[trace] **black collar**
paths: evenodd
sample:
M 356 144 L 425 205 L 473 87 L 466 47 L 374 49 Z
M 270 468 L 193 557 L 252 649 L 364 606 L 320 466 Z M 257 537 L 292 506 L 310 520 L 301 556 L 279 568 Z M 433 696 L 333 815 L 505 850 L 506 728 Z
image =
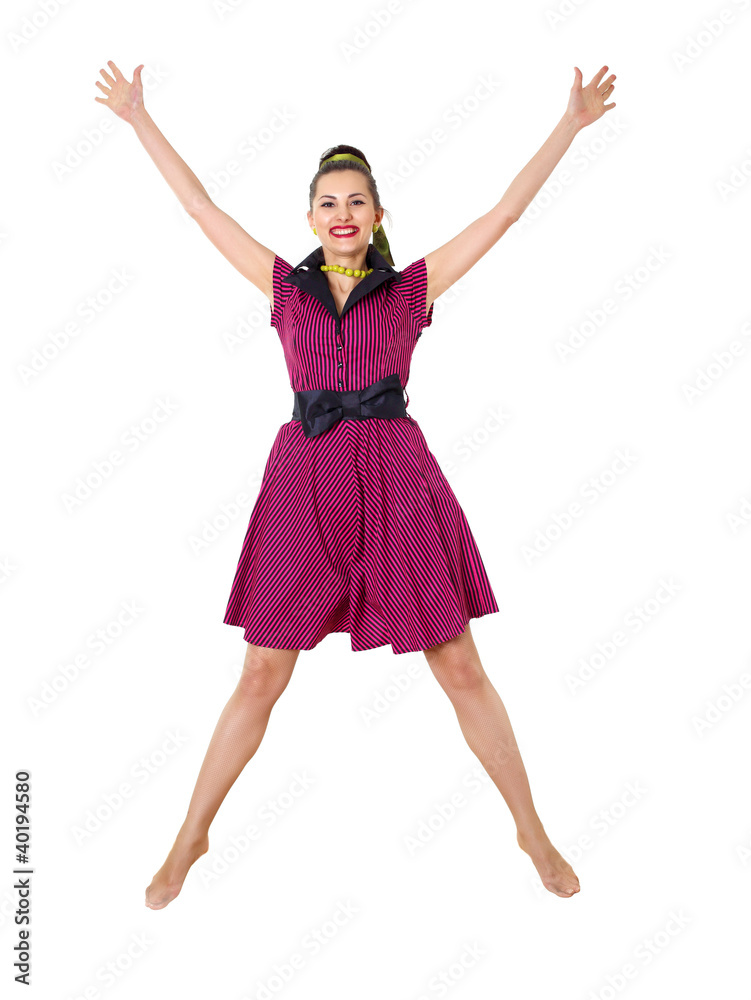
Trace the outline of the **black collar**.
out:
M 325 263 L 323 248 L 319 246 L 287 275 L 280 279 L 305 291 L 317 298 L 338 321 L 339 315 L 325 273 L 320 270 L 320 266 Z M 385 281 L 401 277 L 401 273 L 392 267 L 372 244 L 368 244 L 366 255 L 366 268 L 373 268 L 372 273 L 359 280 L 358 284 L 350 291 L 342 311 L 342 315 L 366 294 Z

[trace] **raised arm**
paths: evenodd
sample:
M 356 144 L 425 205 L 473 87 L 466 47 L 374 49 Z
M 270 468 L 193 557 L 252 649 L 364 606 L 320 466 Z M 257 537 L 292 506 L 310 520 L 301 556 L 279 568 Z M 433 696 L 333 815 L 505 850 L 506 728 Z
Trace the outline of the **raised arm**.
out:
M 513 180 L 499 202 L 488 212 L 474 221 L 450 241 L 425 256 L 427 279 L 426 307 L 460 278 L 496 243 L 512 224 L 520 218 L 564 154 L 579 131 L 613 107 L 615 103 L 604 105 L 604 100 L 612 94 L 614 73 L 600 85 L 601 78 L 609 67 L 603 66 L 584 89 L 581 85 L 583 75 L 577 66 L 566 111 L 544 144 Z
M 133 82 L 129 84 L 113 61 L 107 61 L 113 75 L 101 70 L 106 86 L 99 81 L 95 82 L 105 95 L 94 99 L 106 105 L 118 116 L 132 125 L 140 141 L 188 214 L 195 219 L 205 234 L 229 262 L 268 297 L 273 307 L 273 265 L 276 254 L 248 234 L 239 224 L 213 203 L 208 193 L 198 178 L 166 139 L 144 107 L 141 74 L 143 64 L 134 70 Z

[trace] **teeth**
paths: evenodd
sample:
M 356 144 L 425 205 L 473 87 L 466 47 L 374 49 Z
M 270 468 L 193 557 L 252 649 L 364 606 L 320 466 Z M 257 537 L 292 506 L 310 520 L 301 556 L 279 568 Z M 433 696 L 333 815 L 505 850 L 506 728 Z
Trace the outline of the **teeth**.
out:
M 350 228 L 348 229 L 336 229 L 332 230 L 332 232 L 339 233 L 347 233 L 354 232 L 358 231 L 354 228 Z

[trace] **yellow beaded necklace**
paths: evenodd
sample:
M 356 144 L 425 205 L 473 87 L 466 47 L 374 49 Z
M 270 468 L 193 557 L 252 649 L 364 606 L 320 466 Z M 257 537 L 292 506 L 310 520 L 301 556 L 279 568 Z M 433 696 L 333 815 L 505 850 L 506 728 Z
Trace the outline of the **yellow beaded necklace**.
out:
M 373 268 L 366 270 L 346 268 L 338 265 L 321 265 L 320 270 L 325 272 L 328 271 L 334 271 L 349 276 L 362 277 L 372 273 Z

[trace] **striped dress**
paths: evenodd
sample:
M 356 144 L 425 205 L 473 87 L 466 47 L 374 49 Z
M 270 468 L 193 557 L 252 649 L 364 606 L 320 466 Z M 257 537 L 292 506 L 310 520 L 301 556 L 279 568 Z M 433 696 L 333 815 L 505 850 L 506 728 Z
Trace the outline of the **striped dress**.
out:
M 419 651 L 462 634 L 468 621 L 499 610 L 467 519 L 414 418 L 341 419 L 322 434 L 307 439 L 299 420 L 284 422 L 273 441 L 241 551 L 224 618 L 226 624 L 243 627 L 245 641 L 259 646 L 290 649 L 312 649 L 330 632 L 349 632 L 352 651 L 362 651 L 390 644 L 394 654 Z M 406 387 L 413 350 L 424 328 L 432 323 L 433 303 L 426 315 L 427 270 L 424 257 L 397 272 L 370 243 L 366 265 L 375 269 L 352 288 L 339 316 L 325 273 L 318 269 L 325 260 L 320 246 L 295 268 L 277 255 L 274 262 L 271 324 L 278 332 L 293 391 L 314 389 L 359 390 L 395 372 Z

